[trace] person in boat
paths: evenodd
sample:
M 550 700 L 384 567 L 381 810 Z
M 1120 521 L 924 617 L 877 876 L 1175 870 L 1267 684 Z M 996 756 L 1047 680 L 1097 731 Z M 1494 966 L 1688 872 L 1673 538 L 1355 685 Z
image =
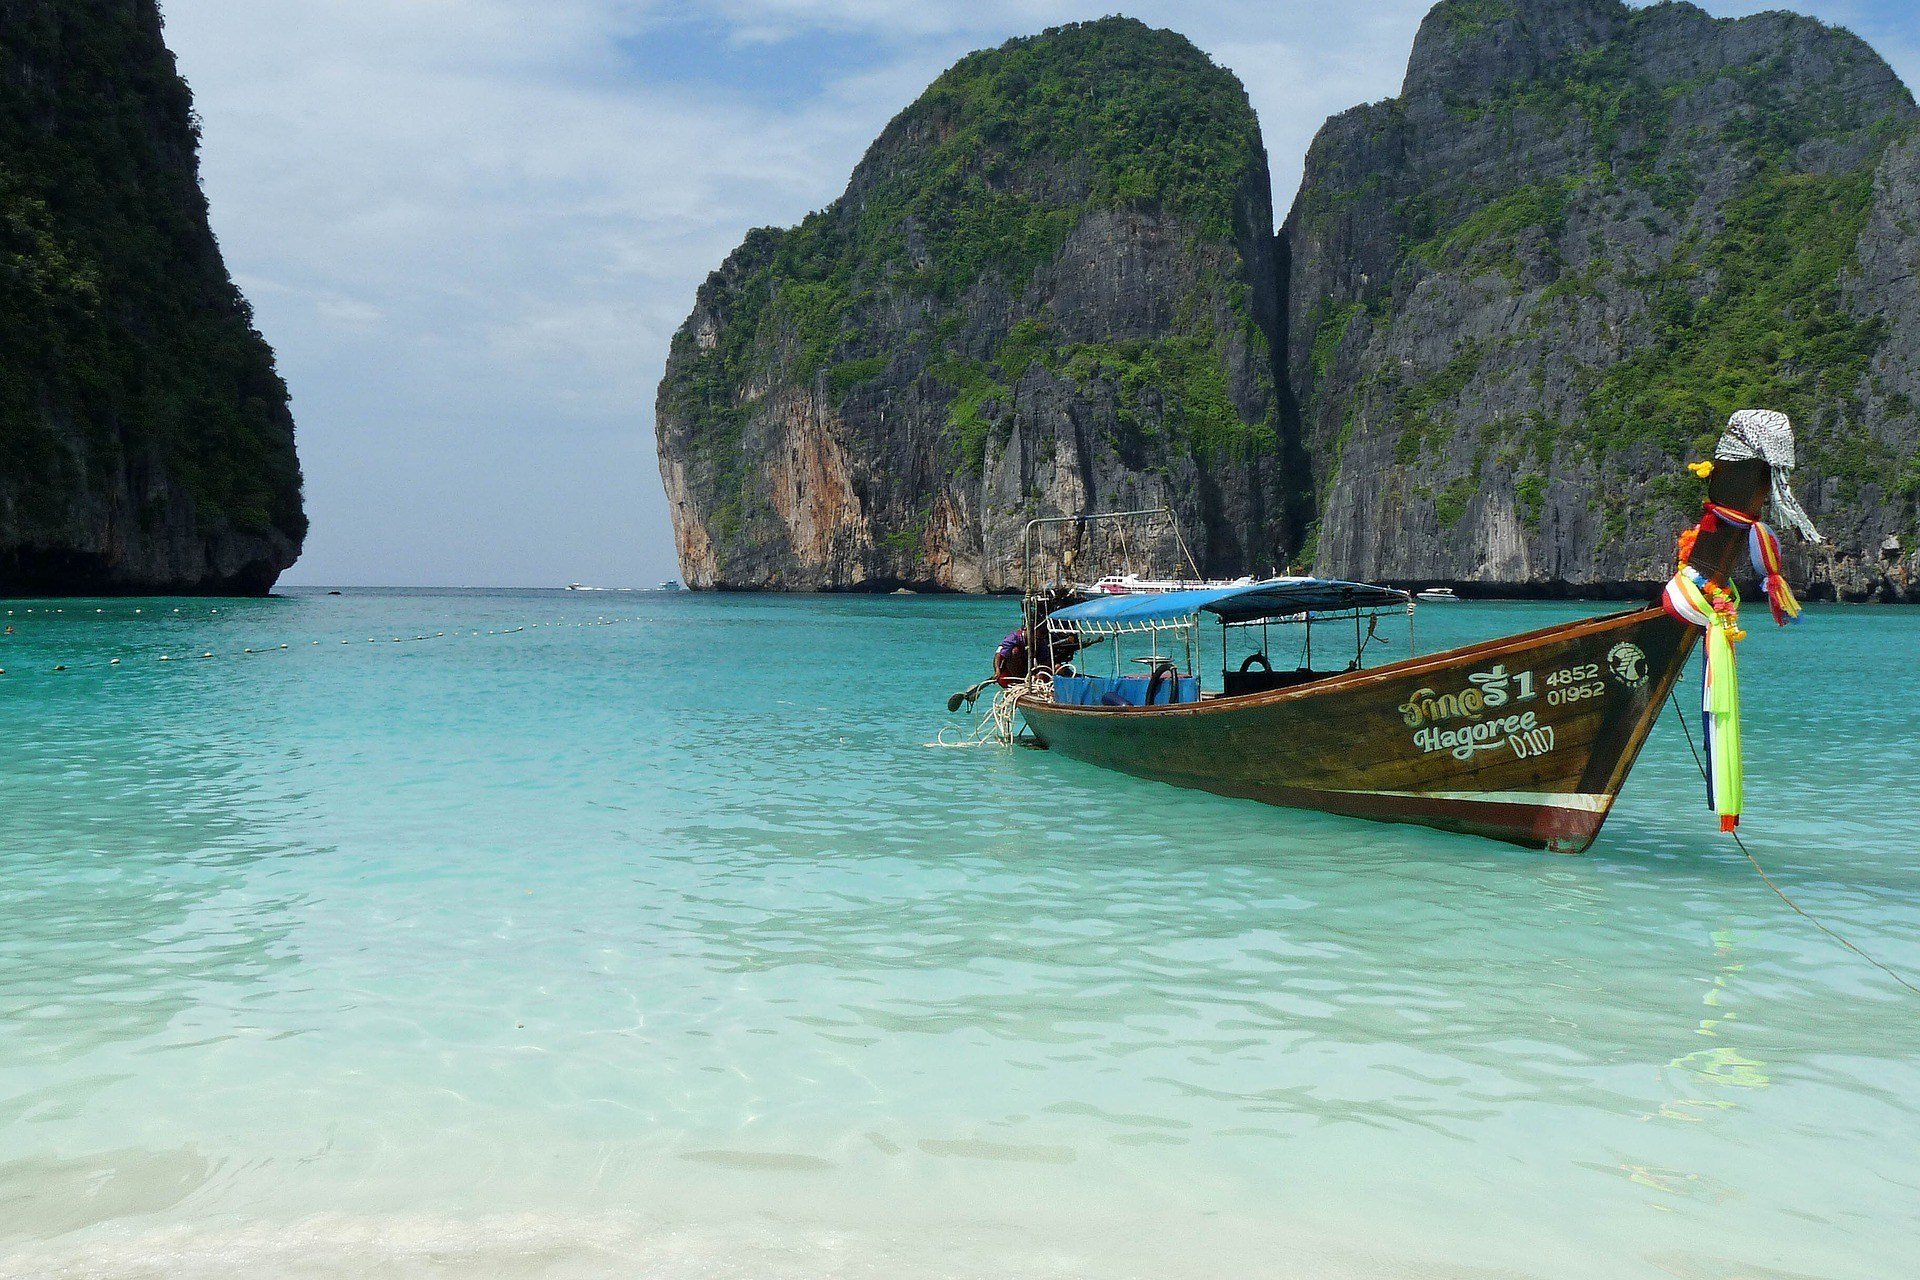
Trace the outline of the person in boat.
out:
M 1025 626 L 1020 627 L 1004 638 L 996 649 L 993 667 L 993 679 L 1002 686 L 1017 684 L 1035 669 L 1052 670 L 1069 661 L 1087 642 L 1072 634 L 1056 635 L 1042 623 L 1037 641 L 1030 637 Z M 1050 592 L 1042 614 L 1043 618 L 1057 609 L 1072 604 L 1079 598 L 1072 590 L 1063 588 Z
M 1050 670 L 1069 660 L 1086 643 L 1073 635 L 1055 636 L 1044 630 L 1037 646 L 1030 641 L 1025 627 L 1020 627 L 1003 639 L 996 650 L 994 660 L 994 678 L 997 683 L 1009 685 L 1018 683 L 1037 667 Z
M 993 665 L 994 680 L 1002 684 L 1017 683 L 1027 675 L 1031 665 L 1026 627 L 1022 626 L 1016 629 L 1004 638 L 996 648 Z

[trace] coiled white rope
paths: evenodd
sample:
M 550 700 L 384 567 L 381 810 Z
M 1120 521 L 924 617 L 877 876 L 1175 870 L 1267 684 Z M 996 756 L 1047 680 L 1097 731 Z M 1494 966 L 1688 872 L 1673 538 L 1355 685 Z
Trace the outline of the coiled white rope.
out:
M 1053 699 L 1052 672 L 1039 671 L 1031 673 L 1018 683 L 999 688 L 985 716 L 972 726 L 947 725 L 942 727 L 935 740 L 927 744 L 931 747 L 964 748 L 987 746 L 1011 747 L 1018 732 L 1018 712 L 1021 699 L 1050 703 Z

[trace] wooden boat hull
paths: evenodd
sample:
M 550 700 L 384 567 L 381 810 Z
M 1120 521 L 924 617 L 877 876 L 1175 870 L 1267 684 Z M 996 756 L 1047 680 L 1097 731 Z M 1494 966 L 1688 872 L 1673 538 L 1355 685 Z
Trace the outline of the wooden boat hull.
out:
M 1019 708 L 1039 744 L 1074 758 L 1138 776 L 1236 797 L 1383 821 L 1413 823 L 1565 852 L 1581 852 L 1593 842 L 1699 634 L 1652 607 L 1554 627 L 1266 693 L 1154 708 L 1071 707 L 1023 698 Z

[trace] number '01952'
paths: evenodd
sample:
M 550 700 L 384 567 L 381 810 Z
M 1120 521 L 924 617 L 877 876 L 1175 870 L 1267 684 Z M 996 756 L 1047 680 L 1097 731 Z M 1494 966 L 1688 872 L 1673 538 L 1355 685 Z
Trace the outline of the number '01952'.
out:
M 1595 662 L 1562 667 L 1548 674 L 1543 682 L 1548 688 L 1547 703 L 1553 706 L 1573 704 L 1604 695 L 1607 687 L 1601 678 L 1601 666 Z

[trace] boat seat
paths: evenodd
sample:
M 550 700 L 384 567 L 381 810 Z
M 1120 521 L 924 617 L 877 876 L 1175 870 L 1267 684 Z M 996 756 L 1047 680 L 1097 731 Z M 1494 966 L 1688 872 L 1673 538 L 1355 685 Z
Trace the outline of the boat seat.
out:
M 1117 706 L 1138 707 L 1144 705 L 1150 679 L 1148 675 L 1129 675 L 1116 678 L 1084 675 L 1066 676 L 1055 676 L 1053 684 L 1055 702 L 1061 705 L 1078 706 Z M 1198 681 L 1192 676 L 1181 676 L 1176 680 L 1163 680 L 1155 693 L 1154 706 L 1199 701 Z

